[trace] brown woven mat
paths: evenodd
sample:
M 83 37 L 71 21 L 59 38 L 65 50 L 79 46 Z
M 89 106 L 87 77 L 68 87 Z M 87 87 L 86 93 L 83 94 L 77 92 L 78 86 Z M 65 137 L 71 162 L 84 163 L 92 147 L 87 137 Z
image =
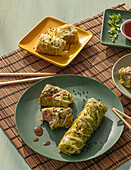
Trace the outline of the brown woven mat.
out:
M 55 72 L 59 74 L 77 74 L 93 78 L 103 83 L 107 86 L 118 96 L 122 103 L 126 113 L 129 113 L 131 109 L 131 104 L 130 100 L 120 93 L 114 85 L 112 81 L 111 74 L 112 67 L 115 62 L 120 58 L 126 54 L 131 53 L 131 49 L 126 49 L 117 47 L 113 47 L 105 46 L 100 43 L 100 38 L 102 21 L 103 17 L 103 12 L 88 19 L 86 19 L 75 24 L 74 25 L 90 32 L 94 35 L 92 39 L 72 62 L 65 68 L 60 68 L 41 59 L 37 57 L 30 54 L 22 49 L 18 49 L 0 58 L 0 72 Z M 70 163 L 53 160 L 40 155 L 29 148 L 22 140 L 17 131 L 15 124 L 14 116 L 15 110 L 16 105 L 20 97 L 30 85 L 34 83 L 22 83 L 24 84 L 10 85 L 1 87 L 1 93 L 0 97 L 1 101 L 0 116 L 0 124 L 3 130 L 13 144 L 32 169 L 89 169 L 114 169 L 129 159 L 130 159 L 130 136 L 128 128 L 125 127 L 123 132 L 120 138 L 114 146 L 108 151 L 104 154 L 92 160 L 87 161 L 78 163 Z M 114 8 L 126 10 L 130 10 L 124 3 L 112 8 Z M 7 78 L 1 77 L 0 81 L 6 81 L 19 79 L 23 78 L 13 77 Z

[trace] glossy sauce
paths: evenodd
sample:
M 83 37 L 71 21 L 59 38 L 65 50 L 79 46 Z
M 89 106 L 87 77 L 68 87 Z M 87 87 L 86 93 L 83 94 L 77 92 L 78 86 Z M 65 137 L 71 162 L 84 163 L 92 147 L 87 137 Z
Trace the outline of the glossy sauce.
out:
M 38 142 L 39 140 L 39 138 L 37 138 L 33 139 L 34 142 Z
M 131 22 L 129 22 L 125 24 L 125 32 L 126 36 L 130 37 L 131 39 Z
M 46 142 L 42 144 L 45 146 L 47 146 L 51 144 L 49 143 L 51 142 L 47 141 Z
M 34 128 L 34 131 L 37 136 L 42 136 L 43 132 L 43 131 L 42 127 L 38 126 Z

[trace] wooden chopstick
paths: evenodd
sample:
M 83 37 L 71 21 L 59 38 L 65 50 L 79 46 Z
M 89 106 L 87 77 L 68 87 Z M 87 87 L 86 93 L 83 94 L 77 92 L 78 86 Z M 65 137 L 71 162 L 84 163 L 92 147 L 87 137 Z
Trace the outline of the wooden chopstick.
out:
M 116 108 L 112 108 L 112 110 L 123 122 L 131 131 L 131 126 L 117 113 L 119 113 L 125 117 L 131 120 L 131 118 L 127 115 L 124 113 L 123 113 L 117 109 Z
M 56 73 L 0 73 L 0 76 L 47 76 L 56 75 Z
M 131 120 L 131 117 L 122 112 L 115 108 L 112 109 L 115 110 L 126 118 Z
M 46 77 L 38 77 L 25 79 L 17 80 L 5 82 L 0 82 L 0 86 L 12 84 L 24 83 L 25 82 L 30 82 L 42 79 L 47 78 L 47 76 Z M 50 76 L 48 76 L 48 77 L 52 77 Z

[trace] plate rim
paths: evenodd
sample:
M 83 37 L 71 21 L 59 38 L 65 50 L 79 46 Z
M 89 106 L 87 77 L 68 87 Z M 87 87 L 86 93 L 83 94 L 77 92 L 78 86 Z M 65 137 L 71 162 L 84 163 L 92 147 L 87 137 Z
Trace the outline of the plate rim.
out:
M 119 91 L 127 97 L 131 99 L 131 96 L 130 96 L 121 90 L 122 89 L 118 86 L 114 77 L 114 70 L 117 65 L 120 61 L 128 56 L 131 56 L 131 53 L 127 54 L 118 59 L 113 66 L 112 71 L 112 79 L 115 85 Z
M 109 42 L 110 43 L 106 43 L 104 40 L 103 42 L 103 33 L 105 22 L 105 18 L 107 10 L 108 11 L 115 11 L 119 12 L 117 11 L 124 12 L 130 12 L 131 14 L 131 11 L 118 9 L 106 9 L 103 14 L 103 18 L 101 32 L 100 42 L 104 45 L 113 46 L 122 47 L 127 48 L 131 48 L 131 46 L 127 45 L 122 44 L 124 45 L 119 45 L 115 43 Z
M 18 132 L 22 140 L 25 142 L 27 146 L 31 148 L 31 149 L 39 154 L 51 159 L 59 161 L 68 162 L 82 162 L 94 159 L 104 154 L 105 153 L 114 146 L 121 136 L 123 132 L 124 127 L 124 123 L 121 127 L 120 132 L 116 139 L 108 149 L 99 155 L 95 156 L 95 157 L 93 156 L 89 158 L 85 159 L 77 160 L 73 160 L 75 161 L 71 160 L 71 161 L 68 159 L 61 160 L 56 158 L 47 156 L 46 154 L 42 154 L 35 150 L 32 146 L 28 145 L 27 144 L 25 140 L 23 138 L 19 130 L 16 120 L 16 112 L 21 99 L 28 90 L 39 83 L 45 80 L 46 79 L 51 79 L 53 77 L 53 78 L 58 77 L 72 76 L 75 77 L 81 77 L 85 78 L 90 79 L 99 83 L 102 85 L 103 85 L 113 93 L 120 104 L 122 109 L 122 113 L 124 111 L 123 106 L 116 94 L 108 87 L 106 85 L 99 81 L 90 77 L 86 77 L 82 75 L 66 74 L 62 75 L 57 75 L 40 80 L 32 85 L 28 88 L 27 89 L 21 96 L 19 99 L 19 101 L 17 103 L 15 111 L 15 124 Z
M 84 43 L 78 48 L 77 53 L 73 56 L 75 57 L 73 57 L 64 64 L 59 63 L 50 59 L 49 58 L 42 55 L 38 53 L 38 54 L 35 53 L 31 51 L 27 48 L 24 48 L 21 42 L 33 31 L 43 22 L 45 21 L 43 20 L 50 19 L 55 20 L 61 22 L 63 24 L 69 24 L 69 23 L 63 21 L 54 17 L 50 16 L 47 16 L 45 17 L 28 32 L 18 43 L 18 46 L 23 49 L 36 56 L 43 59 L 44 60 L 49 62 L 60 67 L 65 67 L 71 63 L 79 53 L 90 40 L 92 39 L 93 35 L 91 32 L 85 31 L 85 30 L 75 26 L 75 24 L 74 26 L 76 29 L 85 33 L 88 33 L 89 34 L 88 39 L 86 39 Z M 72 24 L 70 24 L 70 25 L 74 25 Z

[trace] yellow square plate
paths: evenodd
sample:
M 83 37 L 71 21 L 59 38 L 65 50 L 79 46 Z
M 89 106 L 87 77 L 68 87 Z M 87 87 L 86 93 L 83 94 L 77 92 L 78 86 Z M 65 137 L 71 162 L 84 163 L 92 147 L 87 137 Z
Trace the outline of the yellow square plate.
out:
M 49 17 L 46 17 L 37 25 L 18 43 L 18 46 L 23 49 L 28 51 L 28 52 L 33 54 L 43 59 L 60 67 L 64 67 L 68 65 L 77 55 L 87 43 L 92 37 L 93 35 L 90 33 L 81 29 L 76 27 L 77 31 L 78 29 L 79 42 L 77 45 L 73 45 L 69 50 L 68 55 L 64 56 L 53 56 L 37 53 L 35 50 L 38 40 L 41 34 L 41 33 L 45 33 L 53 35 L 54 33 L 54 29 L 62 25 L 66 24 L 68 24 L 64 22 L 55 18 L 51 17 L 47 16 Z

